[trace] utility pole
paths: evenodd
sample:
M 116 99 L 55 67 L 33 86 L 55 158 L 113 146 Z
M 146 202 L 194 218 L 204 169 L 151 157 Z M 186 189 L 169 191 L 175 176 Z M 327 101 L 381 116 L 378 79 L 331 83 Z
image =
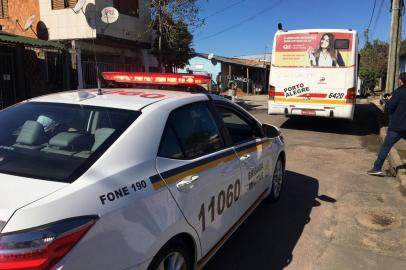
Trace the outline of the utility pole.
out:
M 401 40 L 402 11 L 403 9 L 403 0 L 392 0 L 392 6 L 391 10 L 392 16 L 391 23 L 390 42 L 389 46 L 388 65 L 386 85 L 386 93 L 392 93 L 396 85 L 397 78 L 399 70 L 399 56 Z
M 161 1 L 158 1 L 158 20 L 159 28 L 158 33 L 159 31 L 158 52 L 159 50 L 158 55 L 159 68 L 159 72 L 163 72 L 162 67 L 162 29 L 163 31 L 162 24 L 162 5 Z
M 368 44 L 369 42 L 369 29 L 365 29 L 364 32 L 365 44 Z

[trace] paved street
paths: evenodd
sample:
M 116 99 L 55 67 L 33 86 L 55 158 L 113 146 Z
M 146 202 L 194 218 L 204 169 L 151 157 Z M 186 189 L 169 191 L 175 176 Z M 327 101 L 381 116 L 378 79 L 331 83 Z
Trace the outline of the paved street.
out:
M 406 269 L 406 192 L 399 189 L 399 184 L 394 177 L 372 177 L 365 174 L 374 161 L 379 144 L 373 106 L 366 104 L 357 104 L 355 120 L 351 123 L 337 120 L 304 118 L 287 118 L 283 116 L 267 116 L 266 111 L 266 98 L 255 97 L 244 104 L 260 120 L 281 127 L 287 144 L 287 176 L 284 193 L 280 201 L 273 205 L 264 202 L 242 225 L 206 266 L 205 270 L 228 269 L 327 269 Z

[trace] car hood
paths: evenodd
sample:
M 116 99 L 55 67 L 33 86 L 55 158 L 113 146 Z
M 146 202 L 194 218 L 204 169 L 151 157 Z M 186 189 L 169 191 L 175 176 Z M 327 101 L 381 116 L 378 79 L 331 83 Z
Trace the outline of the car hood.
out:
M 12 216 L 15 211 L 58 190 L 68 185 L 67 183 L 63 183 L 33 179 L 9 175 L 4 174 L 0 174 L 0 233 L 7 222 Z

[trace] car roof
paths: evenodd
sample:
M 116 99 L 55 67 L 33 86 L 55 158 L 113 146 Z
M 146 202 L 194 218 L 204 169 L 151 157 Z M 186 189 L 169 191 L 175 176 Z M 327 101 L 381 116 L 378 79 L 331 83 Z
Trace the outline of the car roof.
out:
M 43 102 L 71 104 L 95 106 L 133 110 L 138 111 L 151 104 L 164 100 L 171 99 L 174 101 L 184 99 L 191 98 L 197 95 L 205 96 L 205 94 L 200 94 L 187 92 L 166 90 L 144 89 L 122 88 L 117 88 L 115 89 L 106 89 L 102 90 L 102 95 L 98 95 L 98 90 L 92 89 L 62 92 L 47 95 L 35 98 L 29 100 L 29 102 Z

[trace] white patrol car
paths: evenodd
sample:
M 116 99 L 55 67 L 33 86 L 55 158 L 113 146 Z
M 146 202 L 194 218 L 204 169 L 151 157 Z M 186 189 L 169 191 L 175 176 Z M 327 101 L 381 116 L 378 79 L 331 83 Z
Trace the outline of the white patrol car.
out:
M 221 97 L 202 93 L 192 93 L 208 77 L 173 74 L 105 73 L 103 78 L 114 83 L 144 85 L 143 90 L 121 88 L 90 91 L 64 92 L 32 99 L 0 111 L 0 269 L 58 270 L 103 269 L 111 270 L 138 269 L 200 269 L 263 199 L 277 200 L 284 180 L 286 159 L 283 140 L 278 129 L 269 125 L 261 124 L 242 108 Z M 179 88 L 190 92 L 157 90 Z

